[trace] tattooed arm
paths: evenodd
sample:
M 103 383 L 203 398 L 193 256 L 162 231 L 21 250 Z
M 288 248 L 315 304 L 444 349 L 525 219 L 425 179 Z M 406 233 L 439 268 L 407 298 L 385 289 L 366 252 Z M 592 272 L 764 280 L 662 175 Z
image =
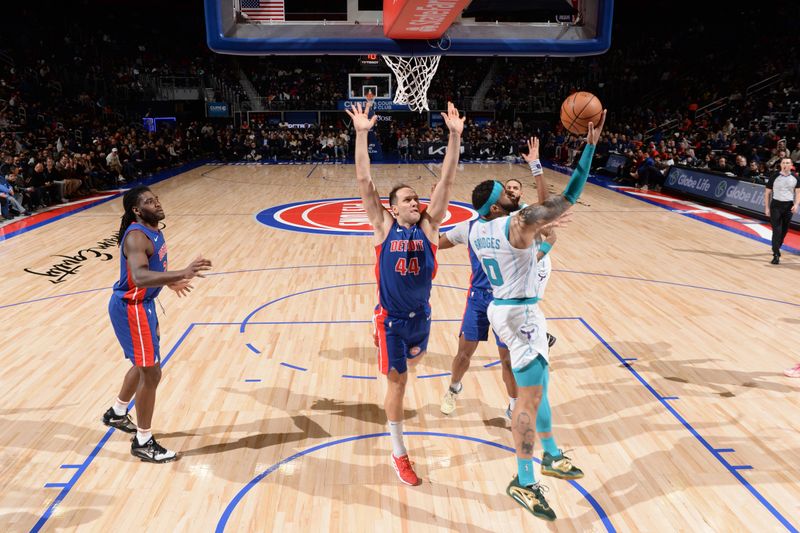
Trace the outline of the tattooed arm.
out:
M 509 240 L 512 246 L 521 249 L 529 248 L 533 243 L 535 236 L 546 226 L 551 225 L 558 226 L 572 204 L 563 195 L 551 195 L 541 204 L 531 205 L 521 210 L 513 216 L 509 233 Z
M 583 154 L 564 191 L 561 195 L 550 195 L 541 204 L 528 206 L 513 216 L 508 239 L 513 247 L 523 249 L 531 246 L 535 236 L 545 225 L 552 224 L 558 225 L 560 220 L 565 214 L 571 205 L 576 203 L 588 178 L 591 160 L 605 122 L 606 111 L 603 111 L 599 124 L 595 127 L 593 123 L 589 123 L 586 144 Z

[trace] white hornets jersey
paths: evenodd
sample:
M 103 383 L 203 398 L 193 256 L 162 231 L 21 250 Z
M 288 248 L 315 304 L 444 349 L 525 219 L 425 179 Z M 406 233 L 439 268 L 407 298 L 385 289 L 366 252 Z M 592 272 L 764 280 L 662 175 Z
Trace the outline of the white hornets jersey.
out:
M 493 295 L 495 300 L 529 299 L 538 297 L 537 252 L 539 247 L 534 245 L 526 249 L 517 249 L 510 244 L 508 236 L 512 215 L 487 221 L 481 219 L 473 225 L 469 235 L 470 245 L 478 258 L 492 286 Z

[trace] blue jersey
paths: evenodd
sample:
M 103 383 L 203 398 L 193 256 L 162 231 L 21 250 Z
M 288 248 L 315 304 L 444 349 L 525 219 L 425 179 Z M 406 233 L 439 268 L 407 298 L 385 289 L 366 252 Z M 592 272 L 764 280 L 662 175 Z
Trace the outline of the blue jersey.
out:
M 401 227 L 395 220 L 384 242 L 376 246 L 376 269 L 380 306 L 390 314 L 402 316 L 428 308 L 433 279 L 437 269 L 436 256 L 436 246 L 431 243 L 418 225 L 413 225 L 409 228 Z
M 478 219 L 470 220 L 458 224 L 452 229 L 445 234 L 450 242 L 454 244 L 463 244 L 467 246 L 471 266 L 470 289 L 478 289 L 491 292 L 491 285 L 481 265 L 480 261 L 474 252 L 468 237 L 472 226 Z
M 124 242 L 131 231 L 140 231 L 146 235 L 153 245 L 154 253 L 149 258 L 148 267 L 150 271 L 163 272 L 167 270 L 167 248 L 163 234 L 159 231 L 154 231 L 138 223 L 132 223 L 125 232 L 120 243 L 120 276 L 118 281 L 114 284 L 113 291 L 114 296 L 131 301 L 153 300 L 161 291 L 163 287 L 149 288 L 137 288 L 134 283 L 128 268 L 127 259 L 124 255 Z

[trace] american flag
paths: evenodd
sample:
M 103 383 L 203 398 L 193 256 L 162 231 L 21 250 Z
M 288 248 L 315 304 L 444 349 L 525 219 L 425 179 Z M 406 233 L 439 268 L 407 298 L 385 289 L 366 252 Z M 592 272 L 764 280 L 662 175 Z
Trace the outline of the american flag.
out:
M 284 0 L 241 0 L 241 12 L 247 15 L 250 20 L 255 21 L 285 21 L 285 13 Z

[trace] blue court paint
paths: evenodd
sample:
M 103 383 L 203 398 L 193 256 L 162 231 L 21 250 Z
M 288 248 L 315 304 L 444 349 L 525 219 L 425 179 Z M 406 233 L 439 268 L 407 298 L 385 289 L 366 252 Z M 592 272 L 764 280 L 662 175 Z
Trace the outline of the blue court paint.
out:
M 92 462 L 109 439 L 111 435 L 115 432 L 115 428 L 108 428 L 106 432 L 84 462 L 76 470 L 72 477 L 62 489 L 51 504 L 46 509 L 31 530 L 31 533 L 35 533 L 39 531 L 49 519 L 56 507 L 60 504 Z M 161 366 L 163 369 L 171 357 L 187 337 L 194 327 L 192 323 L 184 332 L 176 343 L 162 361 Z M 136 403 L 133 401 L 129 403 L 129 409 Z
M 81 212 L 101 204 L 117 199 L 123 195 L 125 191 L 101 198 L 88 204 L 54 217 L 26 227 L 0 237 L 0 242 L 6 241 L 12 238 Z M 202 160 L 185 164 L 178 167 L 160 172 L 143 180 L 134 182 L 127 184 L 128 188 L 141 185 L 146 185 L 148 186 L 175 176 L 206 164 L 207 160 Z
M 684 428 L 688 430 L 713 457 L 757 499 L 787 530 L 796 533 L 800 532 L 754 487 L 703 437 L 699 434 L 697 430 L 678 413 L 676 409 L 661 397 L 647 381 L 630 365 L 624 365 L 627 370 L 677 419 Z M 622 363 L 624 359 L 617 353 L 603 337 L 581 317 L 580 322 L 604 345 L 609 352 Z
M 304 372 L 308 370 L 309 369 L 305 368 L 287 363 L 285 362 L 281 362 L 280 365 L 296 370 L 302 371 Z
M 305 290 L 280 297 L 272 300 L 258 307 L 249 313 L 241 323 L 240 329 L 240 333 L 244 333 L 246 327 L 250 319 L 261 310 L 269 306 L 286 299 L 314 292 L 336 288 L 370 285 L 370 286 L 375 285 L 375 282 L 363 282 L 361 283 L 356 283 L 335 285 Z
M 50 224 L 71 216 L 120 197 L 122 193 L 118 193 L 113 195 L 102 197 L 83 206 L 77 207 L 74 209 L 30 225 L 4 235 L 0 235 L 0 242 L 6 241 L 12 238 Z
M 360 203 L 362 199 L 355 197 L 344 197 L 342 198 L 326 198 L 314 200 L 308 200 L 284 204 L 274 205 L 262 210 L 255 214 L 255 220 L 259 223 L 272 228 L 281 230 L 305 233 L 344 236 L 372 236 L 374 232 L 363 230 L 351 230 L 344 227 L 327 226 L 321 227 L 317 224 L 310 223 L 303 225 L 282 220 L 279 215 L 288 211 L 292 212 L 305 208 L 313 209 L 324 204 L 340 204 L 344 202 L 355 202 Z M 457 207 L 461 209 L 451 211 L 452 218 L 439 229 L 443 232 L 454 227 L 457 223 L 476 218 L 477 214 L 470 204 L 451 200 L 448 204 L 452 207 Z M 463 217 L 469 213 L 469 218 Z
M 246 327 L 253 316 L 265 308 L 278 302 L 286 299 L 307 294 L 314 292 L 332 289 L 366 285 L 370 286 L 374 286 L 376 282 L 362 282 L 355 283 L 335 285 L 320 287 L 286 295 L 270 301 L 258 307 L 249 313 L 241 323 L 240 329 L 240 333 L 244 333 Z M 445 285 L 433 284 L 433 287 L 447 288 L 451 288 L 459 290 L 466 291 L 467 289 L 463 287 Z M 322 321 L 318 323 L 330 323 L 330 321 Z M 456 321 L 453 319 L 447 319 L 447 321 Z
M 82 294 L 93 292 L 108 290 L 110 292 L 112 287 L 104 287 L 100 288 L 90 289 L 57 295 L 39 298 L 10 304 L 0 305 L 0 309 L 39 302 L 57 298 L 62 298 Z
M 246 343 L 246 347 L 248 348 L 257 355 L 262 353 L 261 351 L 256 348 L 250 343 Z
M 63 464 L 59 467 L 63 469 L 71 468 L 76 469 L 81 467 L 83 465 L 75 464 Z
M 47 507 L 39 519 L 31 529 L 31 533 L 35 533 L 39 532 L 50 517 L 56 508 L 66 496 L 86 469 L 88 467 L 115 430 L 113 428 L 109 428 L 82 465 L 73 475 L 71 479 L 67 482 L 51 504 Z
M 663 400 L 667 401 L 670 400 L 676 400 L 680 399 L 676 396 L 661 396 L 660 399 Z
M 769 246 L 771 241 L 736 228 L 726 226 L 721 223 L 703 218 L 698 215 L 690 213 L 684 213 L 682 209 L 664 205 L 653 200 L 636 195 L 609 185 L 608 181 L 599 179 L 594 175 L 590 175 L 590 182 L 600 187 L 613 191 L 617 193 L 660 208 L 704 223 L 747 238 Z M 570 175 L 573 170 L 554 165 L 550 162 L 546 162 L 544 166 L 562 174 Z M 791 253 L 800 254 L 800 250 L 795 249 L 784 245 L 782 249 Z M 771 251 L 765 250 L 765 259 L 771 254 Z M 702 205 L 702 203 L 696 200 L 687 200 Z M 687 201 L 676 195 L 675 198 L 682 201 Z M 724 211 L 724 208 L 718 207 L 710 207 L 716 209 L 720 209 Z
M 315 321 L 251 321 L 246 325 L 309 325 L 332 324 L 348 324 L 371 323 L 371 320 L 319 320 Z M 194 325 L 201 326 L 241 326 L 243 322 L 198 322 Z
M 206 277 L 243 273 L 249 273 L 302 269 L 336 268 L 347 267 L 374 267 L 374 263 L 361 263 L 359 264 L 334 264 L 312 265 L 287 266 L 281 267 L 272 267 L 253 269 L 246 269 L 231 271 L 216 272 L 205 274 Z M 470 265 L 462 265 L 466 267 Z
M 341 375 L 342 378 L 357 379 L 362 379 L 377 380 L 377 376 L 366 376 L 354 375 L 345 374 Z
M 758 242 L 767 245 L 771 245 L 771 240 L 766 239 L 737 228 L 727 226 L 722 223 L 702 217 L 699 214 L 683 212 L 683 209 L 664 205 L 656 201 L 647 198 L 643 198 L 627 191 L 616 190 L 610 187 L 605 187 L 625 196 L 636 199 L 643 202 L 660 208 L 715 227 Z M 800 254 L 800 250 L 784 245 L 781 250 L 796 254 Z M 771 249 L 766 249 L 764 253 L 766 259 L 771 255 Z M 708 206 L 712 209 L 719 209 L 725 211 L 723 207 Z M 674 197 L 680 201 L 688 201 L 677 196 Z M 698 200 L 687 200 L 702 205 Z M 599 183 L 596 184 L 603 186 Z
M 314 325 L 337 324 L 368 324 L 372 322 L 371 320 L 318 320 L 314 321 L 252 321 L 248 322 L 248 326 L 259 325 Z M 195 322 L 194 326 L 241 326 L 242 322 Z M 454 318 L 452 319 L 433 319 L 432 322 L 461 322 L 461 318 Z
M 622 360 L 627 362 L 628 361 L 636 361 L 639 359 L 635 358 L 623 358 Z
M 668 281 L 610 274 L 591 272 L 564 270 L 555 270 L 553 271 L 564 273 L 586 275 L 633 281 L 660 284 L 684 288 L 695 289 L 748 298 L 768 302 L 800 307 L 800 303 L 796 303 L 760 296 L 721 289 Z
M 489 363 L 488 363 L 484 365 L 483 364 L 484 368 L 489 368 L 500 364 L 501 362 L 499 359 L 493 362 Z
M 736 465 L 732 467 L 732 468 L 736 470 L 748 470 L 753 469 L 753 467 L 749 465 Z
M 249 383 L 257 383 L 263 381 L 260 379 L 245 379 L 244 382 Z
M 446 372 L 442 373 L 433 374 L 425 375 L 420 375 L 416 377 L 419 379 L 423 379 L 441 377 L 450 376 L 452 372 Z
M 346 443 L 368 439 L 388 437 L 390 433 L 386 432 L 348 437 L 320 444 L 299 452 L 273 465 L 248 482 L 233 498 L 226 507 L 215 528 L 216 533 L 223 532 L 234 510 L 249 491 L 265 478 L 282 466 L 302 457 L 316 452 L 320 450 Z M 457 439 L 490 446 L 511 453 L 516 453 L 513 448 L 494 442 L 474 437 L 461 435 L 435 432 L 406 431 L 403 435 L 410 436 L 437 437 Z M 583 496 L 596 512 L 606 530 L 610 532 L 617 532 L 607 514 L 594 497 L 573 479 L 566 481 Z M 540 460 L 534 457 L 533 460 L 540 464 Z
M 67 486 L 67 483 L 47 483 L 43 486 L 46 488 L 62 488 Z
M 735 452 L 735 449 L 731 448 L 718 448 L 714 450 L 714 451 L 718 453 L 730 453 Z
M 633 376 L 685 427 L 728 471 L 738 481 L 789 531 L 796 533 L 800 532 L 740 474 L 739 470 L 751 469 L 746 465 L 733 466 L 720 454 L 734 449 L 715 449 L 662 397 L 653 388 L 631 365 L 624 365 Z M 110 427 L 83 464 L 78 466 L 74 475 L 65 485 L 31 530 L 35 532 L 39 531 L 52 514 L 54 510 L 66 496 L 108 440 L 114 429 Z M 379 436 L 388 436 L 388 433 L 347 438 L 333 443 L 320 445 L 295 455 L 279 463 L 263 474 L 262 479 L 280 465 L 317 450 L 339 443 Z M 547 320 L 578 320 L 598 339 L 615 358 L 624 363 L 624 359 L 612 348 L 608 342 L 581 317 L 558 317 Z M 471 437 L 421 432 L 406 432 L 407 435 L 440 435 L 483 443 L 504 449 L 511 449 L 498 444 Z M 185 331 L 161 363 L 163 368 L 197 324 L 192 323 Z M 599 515 L 602 510 L 592 497 L 573 481 L 568 481 L 588 499 Z M 236 503 L 249 488 L 245 487 L 227 508 L 222 518 L 226 521 Z M 360 376 L 342 375 L 352 379 L 378 379 L 372 376 Z M 258 483 L 258 478 L 250 483 Z M 238 322 L 227 325 L 239 325 Z M 134 401 L 128 405 L 133 406 Z M 607 527 L 611 526 L 609 521 Z
M 686 284 L 675 282 L 602 273 L 559 269 L 554 269 L 555 272 L 603 277 L 615 279 L 653 283 L 720 293 L 735 296 L 796 307 L 800 307 L 800 303 L 796 303 L 782 300 L 715 288 Z M 374 267 L 374 263 L 368 264 L 344 264 L 308 265 L 239 270 L 226 272 L 208 273 L 205 277 L 223 275 L 313 268 L 311 269 L 324 268 L 360 267 Z M 82 294 L 90 292 L 106 290 L 110 291 L 111 287 L 104 287 L 44 297 L 15 303 L 0 305 L 0 309 Z M 548 320 L 579 320 L 581 317 L 562 317 L 560 318 L 548 318 Z M 453 288 L 465 291 L 468 288 L 433 284 L 437 287 Z M 452 266 L 467 267 L 470 265 L 460 264 L 439 264 L 439 266 Z M 375 284 L 371 282 L 365 284 Z

